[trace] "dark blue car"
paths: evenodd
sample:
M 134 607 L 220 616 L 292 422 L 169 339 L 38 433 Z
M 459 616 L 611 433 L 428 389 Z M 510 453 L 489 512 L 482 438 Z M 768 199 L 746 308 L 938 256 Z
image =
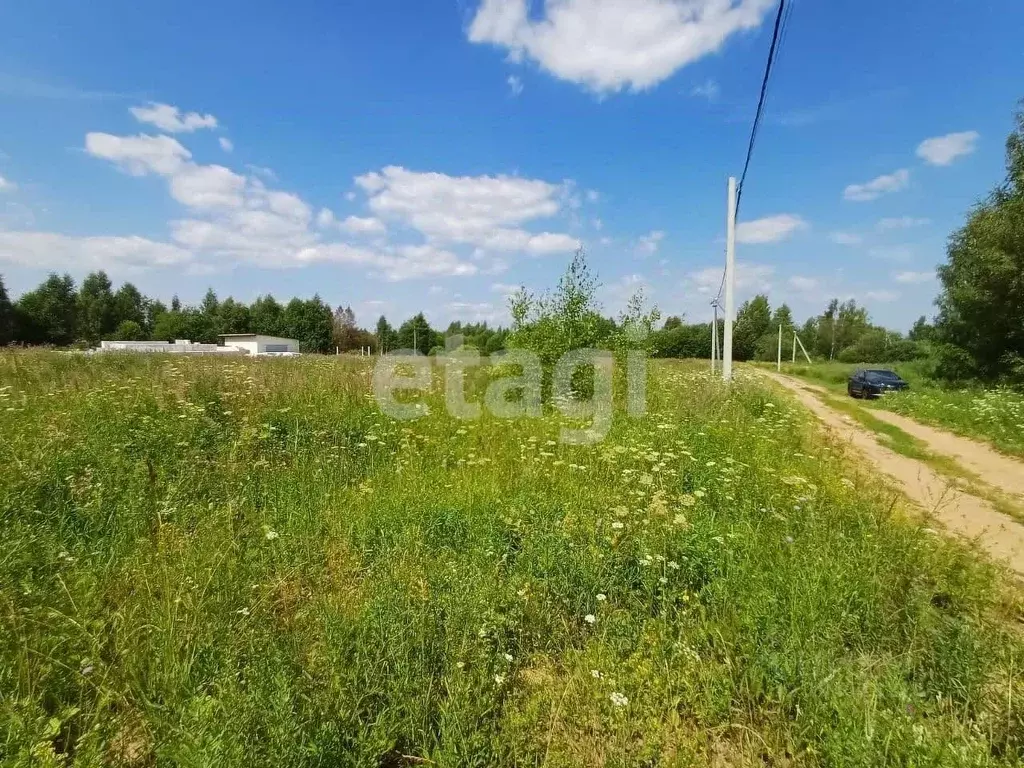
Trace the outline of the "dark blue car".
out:
M 859 369 L 848 379 L 848 394 L 852 397 L 856 398 L 860 397 L 867 398 L 877 397 L 892 392 L 904 390 L 909 388 L 909 384 L 893 371 L 884 369 Z

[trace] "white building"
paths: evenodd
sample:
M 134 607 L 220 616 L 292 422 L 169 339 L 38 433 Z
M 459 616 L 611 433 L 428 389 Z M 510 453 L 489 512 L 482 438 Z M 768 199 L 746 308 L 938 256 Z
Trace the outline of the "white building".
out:
M 189 340 L 178 339 L 173 342 L 161 341 L 101 341 L 100 351 L 107 352 L 148 352 L 180 354 L 215 354 L 227 351 L 236 352 L 238 350 L 225 350 L 225 348 L 215 344 L 193 343 Z
M 222 341 L 224 348 L 232 348 L 253 356 L 299 354 L 299 342 L 294 339 L 257 334 L 224 334 L 219 337 Z

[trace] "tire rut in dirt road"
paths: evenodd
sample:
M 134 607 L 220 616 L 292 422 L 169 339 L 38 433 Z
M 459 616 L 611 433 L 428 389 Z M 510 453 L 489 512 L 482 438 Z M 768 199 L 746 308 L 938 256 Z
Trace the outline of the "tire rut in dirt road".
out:
M 854 447 L 867 461 L 900 486 L 908 498 L 954 533 L 977 542 L 984 550 L 1019 574 L 1024 576 L 1024 527 L 1011 517 L 1000 512 L 988 501 L 966 493 L 952 485 L 949 480 L 922 462 L 899 454 L 879 442 L 872 432 L 857 425 L 849 418 L 832 409 L 807 390 L 802 383 L 784 376 L 761 370 L 763 374 L 788 390 L 842 439 Z
M 867 410 L 871 416 L 894 426 L 924 443 L 930 452 L 953 460 L 976 476 L 982 482 L 1003 493 L 1016 497 L 1018 501 L 1024 501 L 1024 461 L 1017 460 L 1000 453 L 990 446 L 981 442 L 926 425 L 904 416 L 881 409 L 871 408 Z M 803 388 L 831 395 L 825 388 L 801 382 Z

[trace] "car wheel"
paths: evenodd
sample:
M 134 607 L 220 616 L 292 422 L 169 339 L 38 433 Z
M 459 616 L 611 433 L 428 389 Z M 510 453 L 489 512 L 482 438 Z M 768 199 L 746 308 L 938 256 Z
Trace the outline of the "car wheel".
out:
M 852 398 L 856 399 L 857 397 L 852 384 L 848 384 L 848 395 Z

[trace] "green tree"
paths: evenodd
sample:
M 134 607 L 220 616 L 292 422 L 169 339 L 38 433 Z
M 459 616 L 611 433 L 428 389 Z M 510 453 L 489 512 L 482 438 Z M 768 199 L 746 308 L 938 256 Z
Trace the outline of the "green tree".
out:
M 6 290 L 2 276 L 0 276 L 0 346 L 6 346 L 12 343 L 14 339 L 14 309 Z
M 171 342 L 186 337 L 186 319 L 181 311 L 167 311 L 156 316 L 150 335 L 152 339 L 159 341 L 167 341 Z
M 990 381 L 1005 378 L 1024 384 L 1024 219 L 1024 109 L 1023 105 L 1015 117 L 1015 127 L 1006 141 L 1006 176 L 1003 182 L 972 210 L 964 226 L 950 237 L 947 252 L 947 262 L 938 269 L 942 290 L 937 302 L 936 336 L 941 345 L 937 374 L 950 378 L 976 377 Z
M 135 322 L 140 328 L 145 329 L 147 322 L 147 300 L 132 283 L 124 283 L 113 296 L 113 316 L 112 323 L 116 328 L 125 322 Z
M 581 248 L 576 253 L 562 277 L 554 294 L 535 297 L 522 287 L 509 298 L 509 308 L 514 324 L 508 338 L 509 346 L 530 349 L 537 353 L 547 372 L 568 350 L 602 346 L 616 327 L 600 314 L 596 299 L 599 283 L 588 267 L 585 252 Z
M 666 331 L 681 327 L 683 325 L 683 321 L 682 317 L 678 316 L 669 316 L 665 321 L 662 329 Z
M 113 335 L 117 340 L 130 341 L 137 341 L 145 339 L 145 333 L 141 325 L 133 320 L 123 320 L 117 327 Z
M 398 329 L 396 341 L 400 349 L 414 349 L 424 355 L 429 354 L 434 347 L 444 345 L 443 337 L 434 330 L 421 312 L 404 322 Z
M 45 281 L 34 290 L 23 295 L 16 304 L 16 314 L 18 333 L 17 340 L 30 344 L 52 344 L 60 346 L 70 345 L 77 337 L 76 319 L 77 297 L 73 279 L 67 274 L 60 276 L 52 272 Z
M 113 332 L 116 327 L 115 318 L 115 305 L 111 282 L 105 272 L 99 271 L 88 275 L 83 282 L 78 293 L 77 320 L 77 334 L 83 339 L 94 345 Z
M 326 353 L 332 350 L 333 314 L 329 306 L 322 301 L 319 296 L 315 296 L 307 302 L 294 297 L 286 307 L 283 313 L 282 320 L 285 336 L 299 340 L 301 351 L 307 353 Z
M 275 300 L 273 296 L 268 294 L 257 298 L 250 308 L 250 317 L 251 329 L 253 333 L 275 336 L 284 336 L 284 311 L 280 304 Z
M 766 295 L 759 294 L 752 299 L 744 303 L 737 312 L 733 343 L 733 356 L 735 360 L 744 361 L 754 359 L 759 341 L 770 332 L 771 322 L 771 309 Z
M 220 303 L 217 315 L 217 328 L 219 334 L 228 334 L 251 333 L 252 328 L 251 312 L 249 306 L 230 297 Z
M 343 307 L 339 305 L 333 314 L 332 327 L 332 341 L 335 347 L 342 352 L 347 352 L 361 346 L 365 346 L 365 343 L 361 343 L 360 334 L 356 324 L 356 317 L 351 307 Z
M 396 348 L 398 344 L 397 334 L 384 315 L 381 315 L 377 322 L 375 330 L 376 346 L 381 352 L 386 353 Z
M 163 314 L 168 312 L 167 308 L 160 300 L 146 300 L 144 305 L 145 315 L 145 319 L 142 325 L 148 337 L 153 338 L 154 327 L 157 319 Z
M 909 334 L 909 339 L 918 342 L 924 342 L 931 341 L 935 335 L 935 327 L 928 322 L 926 317 L 922 315 L 915 322 Z

